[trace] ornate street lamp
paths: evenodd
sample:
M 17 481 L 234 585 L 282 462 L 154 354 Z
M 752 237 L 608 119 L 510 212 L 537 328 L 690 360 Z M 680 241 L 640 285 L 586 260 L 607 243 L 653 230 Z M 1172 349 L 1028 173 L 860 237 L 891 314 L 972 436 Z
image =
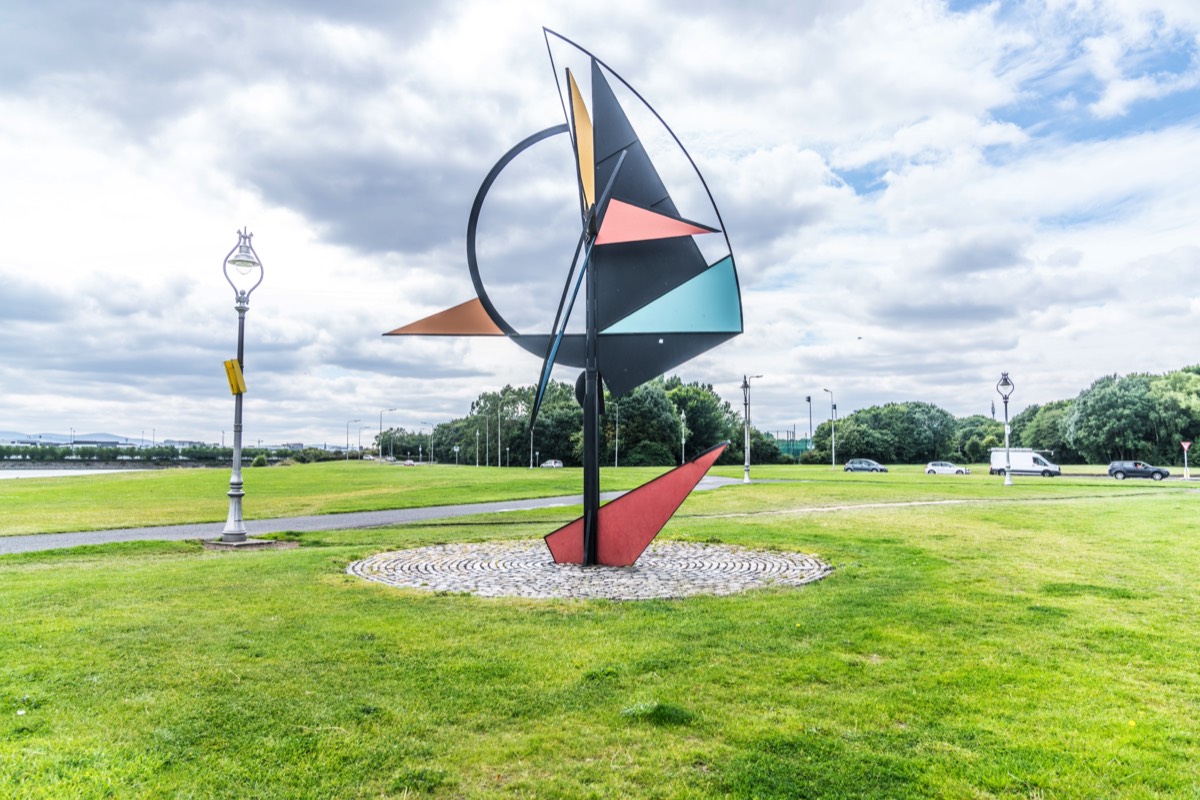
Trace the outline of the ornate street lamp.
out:
M 263 280 L 263 266 L 252 245 L 252 234 L 244 229 L 238 232 L 238 242 L 226 256 L 223 262 L 223 272 L 235 293 L 235 309 L 238 314 L 237 366 L 240 374 L 244 369 L 244 338 L 245 316 L 249 306 L 249 296 Z M 242 509 L 242 500 L 244 496 L 241 468 L 243 391 L 236 391 L 235 396 L 232 466 L 228 496 L 230 501 L 228 516 L 220 541 L 235 544 L 245 542 L 247 538 Z
M 1008 413 L 1009 398 L 1015 389 L 1015 384 L 1010 380 L 1008 372 L 1002 372 L 1001 377 L 995 388 L 1002 398 L 1004 409 L 1004 424 L 1006 461 L 1004 485 L 1012 486 L 1011 467 L 1010 438 L 1010 429 Z
M 750 455 L 751 451 L 750 430 L 751 423 L 750 416 L 750 380 L 763 377 L 762 375 L 748 376 L 744 376 L 742 387 L 744 395 L 744 449 L 745 453 L 744 468 L 744 483 L 750 483 Z

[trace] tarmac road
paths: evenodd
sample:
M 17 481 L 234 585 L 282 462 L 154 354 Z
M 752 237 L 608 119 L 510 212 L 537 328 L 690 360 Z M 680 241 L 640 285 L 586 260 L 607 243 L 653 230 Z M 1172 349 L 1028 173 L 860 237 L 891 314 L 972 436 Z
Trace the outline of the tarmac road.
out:
M 302 532 L 378 527 L 422 521 L 510 511 L 577 505 L 582 505 L 582 494 L 523 500 L 348 513 L 256 520 L 246 520 L 245 524 L 250 537 L 287 531 Z M 20 535 L 0 537 L 0 555 L 22 553 L 126 541 L 164 540 L 218 539 L 224 527 L 223 521 L 182 525 L 60 533 Z M 695 489 L 702 490 L 742 482 L 739 480 L 705 475 Z M 610 492 L 601 494 L 601 500 L 606 502 L 621 496 L 625 492 Z

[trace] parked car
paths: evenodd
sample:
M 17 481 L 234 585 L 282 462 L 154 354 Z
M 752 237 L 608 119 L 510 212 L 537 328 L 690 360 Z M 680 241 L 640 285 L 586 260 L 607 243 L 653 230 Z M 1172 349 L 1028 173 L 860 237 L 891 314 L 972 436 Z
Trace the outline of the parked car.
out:
M 865 471 L 868 472 L 887 472 L 888 468 L 873 460 L 869 459 L 851 459 L 844 465 L 844 471 L 849 472 Z
M 542 468 L 562 468 L 563 464 L 561 460 L 554 459 L 550 459 L 543 462 L 540 466 Z
M 929 462 L 926 466 L 925 471 L 928 475 L 938 474 L 954 474 L 961 475 L 970 474 L 969 468 L 958 466 L 950 462 L 944 461 Z
M 1153 466 L 1140 461 L 1113 461 L 1108 467 L 1108 475 L 1120 481 L 1127 477 L 1134 478 L 1150 478 L 1156 481 L 1161 480 L 1169 476 L 1170 472 L 1165 468 Z
M 410 459 L 406 459 L 403 463 L 404 466 L 415 466 L 414 462 Z

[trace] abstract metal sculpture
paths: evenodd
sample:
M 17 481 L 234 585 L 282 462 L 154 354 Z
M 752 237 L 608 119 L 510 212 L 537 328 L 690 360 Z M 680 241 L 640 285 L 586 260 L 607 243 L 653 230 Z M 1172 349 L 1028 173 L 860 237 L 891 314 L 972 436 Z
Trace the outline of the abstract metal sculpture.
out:
M 694 161 L 665 122 L 628 83 L 594 55 L 553 31 L 543 30 L 567 122 L 535 133 L 510 149 L 485 177 L 472 205 L 467 228 L 467 260 L 477 298 L 384 335 L 506 335 L 523 348 L 544 358 L 529 424 L 534 425 L 555 363 L 584 368 L 576 391 L 584 410 L 584 517 L 546 537 L 557 563 L 631 565 L 723 450 L 724 444 L 601 509 L 599 503 L 600 416 L 603 401 L 601 380 L 615 398 L 743 332 L 740 293 L 731 247 L 716 205 Z M 537 144 L 568 132 L 573 151 L 581 230 L 549 333 L 519 333 L 498 310 L 483 284 L 476 249 L 480 216 L 490 189 L 505 168 Z M 618 90 L 683 158 L 692 187 L 690 204 L 707 223 L 683 217 L 617 95 Z M 582 287 L 585 319 L 582 332 L 566 332 Z M 555 57 L 556 47 L 570 60 L 583 61 L 582 70 L 564 69 L 561 83 Z M 591 105 L 586 102 L 579 83 L 590 84 Z M 654 519 L 653 523 L 633 525 L 633 519 Z

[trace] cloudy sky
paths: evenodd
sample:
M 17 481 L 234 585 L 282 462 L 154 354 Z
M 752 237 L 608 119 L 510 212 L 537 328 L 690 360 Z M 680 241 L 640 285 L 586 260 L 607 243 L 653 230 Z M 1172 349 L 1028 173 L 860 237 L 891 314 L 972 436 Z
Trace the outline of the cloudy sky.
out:
M 828 417 L 830 388 L 842 413 L 887 401 L 931 401 L 958 415 L 988 413 L 1002 369 L 1016 381 L 1015 407 L 1073 396 L 1101 374 L 1172 370 L 1200 360 L 1200 5 L 1191 0 L 1118 0 L 1022 2 L 619 0 L 607 3 L 291 1 L 9 0 L 0 14 L 0 430 L 134 435 L 231 442 L 233 406 L 220 362 L 236 354 L 236 311 L 220 262 L 247 225 L 266 270 L 247 317 L 246 440 L 344 443 L 368 438 L 386 408 L 385 424 L 415 428 L 463 415 L 478 392 L 535 382 L 540 362 L 505 340 L 381 337 L 381 332 L 474 297 L 465 261 L 465 221 L 480 182 L 501 155 L 524 136 L 564 121 L 541 27 L 552 28 L 599 55 L 650 102 L 684 142 L 714 193 L 738 261 L 746 333 L 680 368 L 681 378 L 709 383 L 740 408 L 740 376 L 756 373 L 754 421 L 763 430 L 807 429 L 809 394 L 817 421 Z M 542 198 L 514 228 L 536 233 L 555 190 L 531 177 L 520 189 Z M 569 253 L 542 269 L 560 281 Z

